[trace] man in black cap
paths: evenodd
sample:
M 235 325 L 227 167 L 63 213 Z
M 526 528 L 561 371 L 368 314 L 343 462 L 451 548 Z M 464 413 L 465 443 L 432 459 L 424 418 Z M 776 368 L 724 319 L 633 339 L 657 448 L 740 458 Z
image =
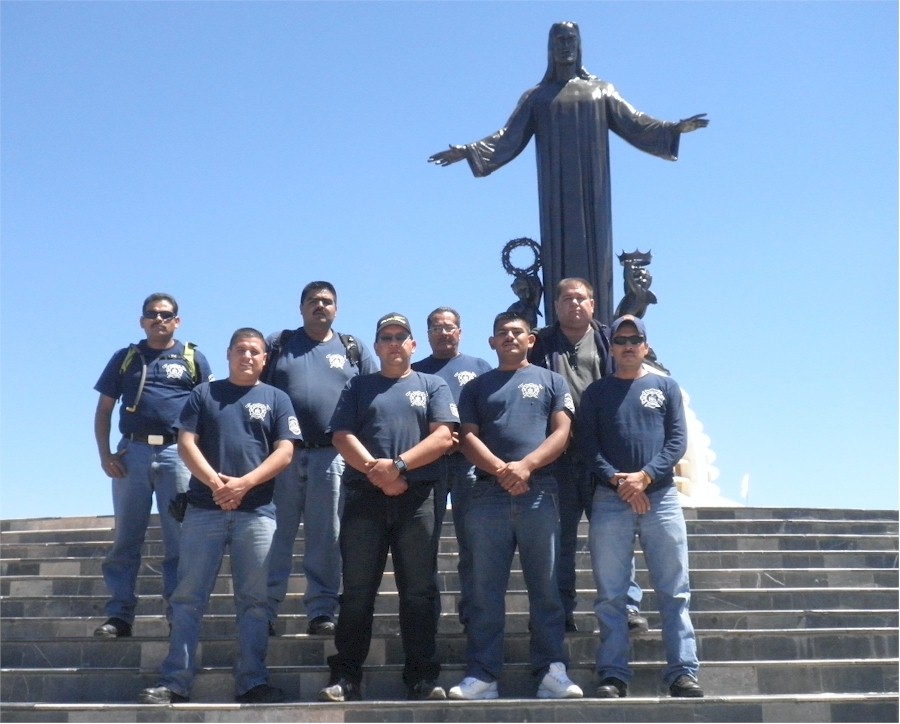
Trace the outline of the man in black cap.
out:
M 347 488 L 340 535 L 343 570 L 343 590 L 335 637 L 336 654 L 327 659 L 332 673 L 328 685 L 319 692 L 319 700 L 343 702 L 361 699 L 362 668 L 371 643 L 374 604 L 390 550 L 400 601 L 400 629 L 406 657 L 403 675 L 409 700 L 445 699 L 447 694 L 435 683 L 441 668 L 435 660 L 435 558 L 433 554 L 434 513 L 433 486 L 444 475 L 445 453 L 450 449 L 458 417 L 449 386 L 437 376 L 413 371 L 410 363 L 416 347 L 407 317 L 393 312 L 378 320 L 374 348 L 381 364 L 381 372 L 353 377 L 343 390 L 331 420 L 332 442 L 347 464 L 342 481 Z

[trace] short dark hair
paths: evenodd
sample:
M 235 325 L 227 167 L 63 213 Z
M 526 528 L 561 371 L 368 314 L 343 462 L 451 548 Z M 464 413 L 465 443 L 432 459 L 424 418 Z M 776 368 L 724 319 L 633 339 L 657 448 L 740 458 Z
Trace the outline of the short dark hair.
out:
M 457 326 L 461 326 L 461 318 L 459 312 L 453 308 L 445 306 L 443 307 L 439 307 L 430 312 L 426 321 L 426 328 L 430 328 L 432 318 L 436 315 L 446 313 L 452 314 L 456 321 Z
M 310 294 L 317 291 L 326 290 L 330 292 L 337 302 L 337 294 L 333 285 L 329 281 L 311 281 L 302 289 L 300 303 L 302 305 Z
M 594 290 L 592 285 L 586 279 L 577 277 L 563 278 L 556 286 L 556 299 L 558 299 L 562 293 L 563 289 L 568 286 L 577 284 L 585 287 L 590 297 L 594 298 Z
M 495 316 L 492 329 L 492 333 L 496 335 L 498 327 L 503 324 L 513 321 L 520 321 L 524 322 L 526 328 L 530 331 L 532 330 L 532 326 L 531 322 L 526 316 L 519 312 L 509 310 L 500 313 Z
M 142 307 L 142 314 L 146 312 L 149 305 L 153 304 L 160 301 L 165 301 L 170 303 L 176 316 L 178 315 L 178 305 L 174 297 L 167 293 L 158 292 L 149 295 L 144 301 Z
M 251 327 L 241 327 L 233 333 L 229 342 L 228 349 L 232 349 L 239 339 L 250 338 L 258 338 L 263 342 L 263 346 L 266 351 L 268 351 L 268 346 L 266 342 L 265 337 L 259 330 Z

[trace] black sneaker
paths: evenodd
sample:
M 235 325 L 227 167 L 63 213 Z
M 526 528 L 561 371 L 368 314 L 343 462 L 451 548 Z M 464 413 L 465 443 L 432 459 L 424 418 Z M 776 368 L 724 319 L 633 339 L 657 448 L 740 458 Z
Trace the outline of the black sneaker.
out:
M 324 615 L 318 616 L 309 621 L 307 629 L 307 635 L 333 635 L 335 632 L 335 625 L 330 617 Z
M 640 615 L 640 611 L 633 609 L 628 609 L 627 613 L 629 633 L 634 634 L 641 634 L 649 632 L 649 624 L 646 618 Z
M 274 637 L 278 636 L 278 634 L 275 628 L 274 622 L 269 620 L 268 625 L 268 634 L 270 637 Z
M 279 688 L 271 686 L 268 684 L 261 684 L 252 688 L 246 692 L 235 697 L 235 702 L 243 704 L 258 704 L 281 703 L 285 700 L 283 691 Z
M 190 697 L 183 696 L 163 686 L 157 686 L 143 689 L 138 696 L 138 702 L 146 704 L 163 705 L 188 702 Z
M 97 637 L 107 638 L 132 637 L 132 625 L 121 619 L 116 617 L 111 617 L 94 631 L 93 635 Z
M 423 680 L 408 689 L 407 700 L 417 700 L 421 701 L 428 700 L 445 700 L 447 697 L 445 690 L 439 686 L 432 680 Z
M 675 697 L 685 697 L 700 698 L 704 696 L 704 693 L 698 682 L 687 675 L 681 675 L 669 686 L 670 696 Z
M 333 702 L 341 702 L 358 701 L 362 700 L 360 686 L 344 678 L 341 678 L 336 680 L 332 680 L 327 686 L 319 691 L 318 698 L 319 701 Z
M 566 615 L 565 624 L 565 631 L 569 633 L 575 632 L 579 631 L 578 630 L 574 617 L 574 614 L 570 613 Z
M 607 677 L 600 681 L 595 693 L 595 696 L 599 698 L 623 698 L 627 696 L 627 685 L 622 681 L 613 677 Z

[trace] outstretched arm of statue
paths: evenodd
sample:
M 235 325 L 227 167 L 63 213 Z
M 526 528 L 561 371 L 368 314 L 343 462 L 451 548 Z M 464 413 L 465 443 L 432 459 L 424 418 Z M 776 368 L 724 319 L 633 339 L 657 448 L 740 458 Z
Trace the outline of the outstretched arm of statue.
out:
M 676 129 L 681 133 L 687 133 L 708 126 L 709 120 L 705 117 L 707 113 L 701 113 L 679 121 L 676 125 Z
M 428 162 L 442 166 L 446 166 L 467 158 L 468 155 L 466 146 L 455 145 L 451 145 L 448 150 L 442 151 L 434 154 L 428 158 Z

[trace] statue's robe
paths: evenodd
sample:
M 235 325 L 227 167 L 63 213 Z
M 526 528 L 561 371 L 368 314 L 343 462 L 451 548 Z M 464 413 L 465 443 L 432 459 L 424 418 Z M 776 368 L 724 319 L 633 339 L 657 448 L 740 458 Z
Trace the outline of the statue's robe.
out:
M 594 286 L 596 303 L 595 316 L 604 324 L 610 324 L 613 307 L 613 264 L 609 151 L 609 130 L 639 149 L 668 160 L 677 160 L 680 133 L 676 123 L 658 120 L 638 111 L 620 96 L 612 84 L 595 78 L 586 79 L 578 77 L 564 83 L 556 81 L 543 82 L 525 93 L 503 129 L 481 140 L 466 146 L 468 162 L 475 176 L 486 176 L 515 158 L 534 135 L 538 170 L 545 319 L 548 325 L 556 320 L 554 306 L 556 285 L 562 278 L 585 277 Z

